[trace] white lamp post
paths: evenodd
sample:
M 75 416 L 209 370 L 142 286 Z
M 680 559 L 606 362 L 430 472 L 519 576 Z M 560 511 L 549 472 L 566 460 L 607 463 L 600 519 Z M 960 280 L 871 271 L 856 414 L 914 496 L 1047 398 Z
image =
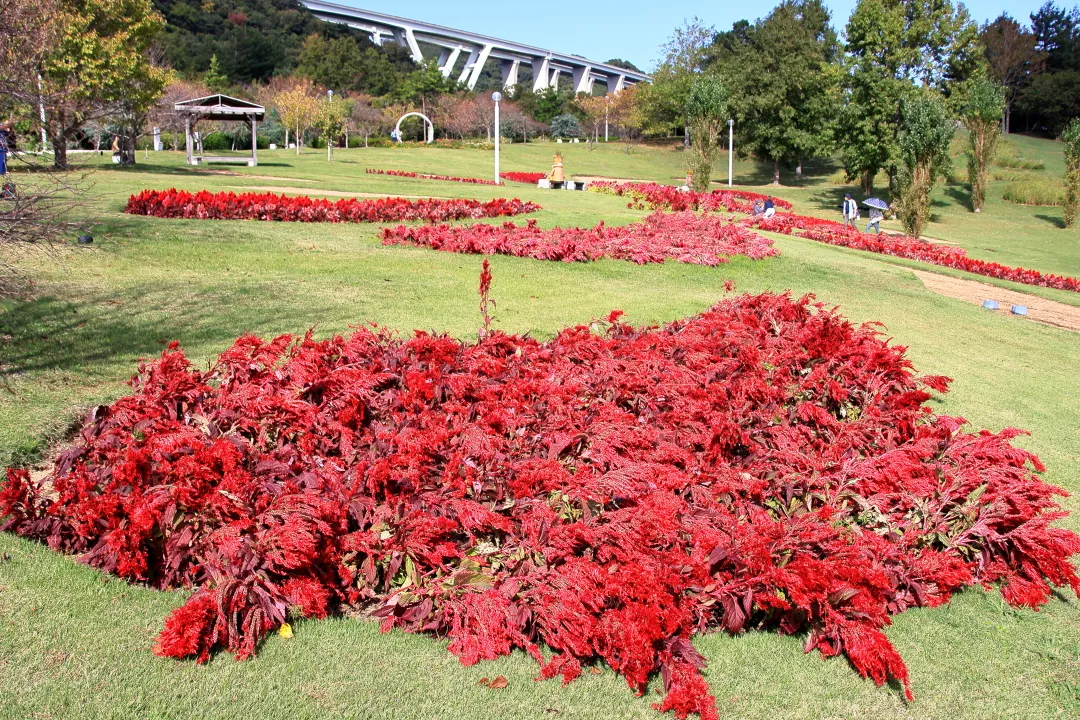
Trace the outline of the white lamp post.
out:
M 494 112 L 495 156 L 495 163 L 494 172 L 496 185 L 501 184 L 500 169 L 500 138 L 501 134 L 500 123 L 500 102 L 503 96 L 497 91 L 492 94 L 492 98 L 495 104 Z
M 729 156 L 728 179 L 728 184 L 730 188 L 733 183 L 733 130 L 734 120 L 730 118 L 728 122 L 729 128 Z
M 333 140 L 328 134 L 327 141 L 328 161 L 332 159 L 332 150 Z M 333 96 L 333 90 L 327 90 L 328 98 L 328 102 L 332 104 Z

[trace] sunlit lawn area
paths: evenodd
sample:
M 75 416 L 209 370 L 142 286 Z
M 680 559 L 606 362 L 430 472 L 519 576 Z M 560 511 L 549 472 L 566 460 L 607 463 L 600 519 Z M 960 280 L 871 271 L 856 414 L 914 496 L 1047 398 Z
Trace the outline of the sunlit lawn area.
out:
M 512 183 L 505 188 L 365 175 L 367 166 L 488 178 L 492 154 L 477 150 L 371 148 L 339 151 L 333 164 L 316 150 L 260 152 L 260 166 L 187 169 L 178 154 L 158 153 L 131 169 L 115 169 L 92 155 L 96 226 L 93 246 L 65 248 L 61 262 L 41 258 L 24 266 L 38 284 L 29 299 L 0 304 L 0 463 L 41 461 L 87 408 L 120 396 L 140 357 L 153 356 L 175 338 L 197 362 L 207 363 L 241 333 L 336 333 L 369 320 L 405 333 L 417 327 L 473 338 L 481 323 L 476 290 L 481 257 L 380 245 L 378 226 L 156 220 L 122 215 L 127 196 L 144 188 L 337 192 L 485 198 L 511 195 L 541 203 L 540 225 L 624 224 L 644 215 L 612 196 L 541 190 Z M 374 623 L 352 619 L 300 623 L 293 640 L 271 635 L 255 659 L 241 664 L 222 653 L 206 667 L 157 658 L 148 651 L 169 609 L 182 604 L 186 593 L 156 592 L 117 581 L 37 545 L 3 534 L 0 543 L 0 717 L 407 718 L 560 718 L 655 717 L 655 696 L 637 699 L 611 671 L 589 674 L 564 689 L 557 681 L 535 682 L 536 664 L 522 654 L 464 669 L 439 641 L 397 632 L 382 636 Z M 737 291 L 811 293 L 858 321 L 882 321 L 923 373 L 953 376 L 953 389 L 936 408 L 992 430 L 1014 425 L 1033 432 L 1022 444 L 1038 452 L 1048 467 L 1045 480 L 1080 493 L 1080 334 L 986 311 L 927 291 L 908 266 L 931 267 L 778 235 L 781 257 L 757 262 L 739 258 L 716 269 L 675 263 L 639 267 L 620 261 L 568 264 L 504 257 L 492 258 L 497 328 L 544 337 L 620 308 L 633 323 L 658 323 L 702 311 L 724 295 L 724 280 L 735 280 Z M 906 704 L 899 689 L 862 680 L 843 660 L 802 653 L 802 638 L 752 632 L 740 638 L 717 634 L 694 641 L 710 662 L 706 675 L 725 718 L 1070 718 L 1080 716 L 1080 616 L 1075 596 L 1064 591 L 1039 612 L 1011 610 L 995 592 L 971 590 L 941 609 L 903 612 L 887 632 L 910 668 L 916 701 Z M 1001 201 L 1001 182 L 993 182 L 983 214 L 969 213 L 963 185 L 938 188 L 929 236 L 961 245 L 974 257 L 1072 276 L 1080 276 L 1080 231 L 1059 229 L 1061 208 L 1028 208 Z M 600 146 L 546 143 L 503 147 L 505 170 L 546 171 L 559 150 L 570 174 L 673 181 L 685 172 L 679 148 Z M 845 188 L 829 181 L 836 166 L 810 166 L 804 181 L 775 191 L 803 213 L 835 217 Z M 1050 141 L 1018 140 L 1024 151 L 1046 156 L 1047 174 L 1061 175 L 1060 150 Z M 770 168 L 739 160 L 734 179 L 755 186 L 769 179 Z M 1003 286 L 1080 306 L 1080 295 L 1001 282 Z M 1063 526 L 1080 532 L 1080 499 L 1068 498 Z M 505 690 L 486 690 L 477 681 L 500 673 L 510 681 Z

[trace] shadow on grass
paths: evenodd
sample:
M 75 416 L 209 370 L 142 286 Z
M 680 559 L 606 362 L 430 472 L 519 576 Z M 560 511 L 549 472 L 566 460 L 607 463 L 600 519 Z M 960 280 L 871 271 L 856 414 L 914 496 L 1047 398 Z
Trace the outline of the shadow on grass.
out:
M 259 288 L 249 288 L 239 293 L 236 286 L 199 288 L 168 286 L 120 295 L 99 295 L 84 299 L 72 300 L 56 297 L 44 297 L 10 303 L 0 317 L 0 378 L 51 370 L 69 371 L 90 374 L 95 364 L 103 375 L 113 376 L 107 366 L 126 362 L 134 374 L 138 358 L 158 357 L 169 341 L 177 340 L 194 355 L 224 350 L 236 337 L 248 332 L 270 332 L 285 320 L 288 326 L 303 327 L 306 318 L 283 316 L 280 307 L 273 310 L 261 308 Z
M 1065 229 L 1066 227 L 1063 217 L 1058 216 L 1054 216 L 1046 214 L 1037 214 L 1033 217 L 1044 221 L 1060 229 Z
M 972 199 L 971 192 L 962 186 L 950 185 L 945 187 L 945 194 L 954 200 L 956 204 L 960 205 L 969 211 L 973 211 Z M 947 205 L 943 201 L 940 205 Z

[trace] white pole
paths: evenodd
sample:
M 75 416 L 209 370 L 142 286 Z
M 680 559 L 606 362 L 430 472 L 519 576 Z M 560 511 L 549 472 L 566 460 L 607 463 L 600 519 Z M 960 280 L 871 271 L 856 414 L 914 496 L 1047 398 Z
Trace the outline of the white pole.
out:
M 732 188 L 733 180 L 733 130 L 734 120 L 729 118 L 729 149 L 728 186 Z
M 42 149 L 43 152 L 47 151 L 47 135 L 45 126 L 46 122 L 46 118 L 43 94 L 42 77 L 38 73 L 37 80 L 39 91 L 39 105 L 41 125 Z
M 605 105 L 605 143 L 609 142 L 609 111 L 610 99 Z
M 502 96 L 500 92 L 496 92 L 492 95 L 495 105 L 494 111 L 495 151 L 494 179 L 496 185 L 501 185 L 500 168 L 500 138 L 501 134 L 500 121 L 500 103 Z

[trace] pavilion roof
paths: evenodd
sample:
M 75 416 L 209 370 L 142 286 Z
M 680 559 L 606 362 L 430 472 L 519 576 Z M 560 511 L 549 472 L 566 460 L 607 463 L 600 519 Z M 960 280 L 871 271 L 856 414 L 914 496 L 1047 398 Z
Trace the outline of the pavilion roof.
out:
M 261 122 L 265 115 L 265 108 L 255 103 L 218 93 L 204 97 L 196 98 L 175 103 L 174 107 L 175 111 L 196 116 L 200 118 L 216 120 L 243 120 L 254 119 Z

